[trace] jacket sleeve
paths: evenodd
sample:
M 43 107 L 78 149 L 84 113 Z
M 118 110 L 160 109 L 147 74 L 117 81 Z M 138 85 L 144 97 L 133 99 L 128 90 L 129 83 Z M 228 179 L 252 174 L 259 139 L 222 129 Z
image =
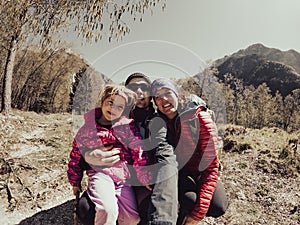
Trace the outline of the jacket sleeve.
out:
M 157 162 L 155 163 L 160 163 L 163 165 L 167 165 L 174 166 L 176 172 L 178 164 L 177 166 L 177 164 L 176 157 L 174 151 L 174 149 L 172 145 L 168 143 L 167 136 L 167 128 L 166 123 L 161 117 L 157 116 L 153 118 L 149 124 L 149 146 L 155 150 L 155 158 Z
M 72 144 L 72 149 L 70 155 L 70 160 L 68 164 L 68 168 L 67 173 L 69 181 L 72 186 L 80 187 L 83 176 L 83 170 L 80 166 L 81 154 L 81 152 L 77 144 L 77 142 L 75 138 Z
M 190 215 L 193 219 L 201 221 L 205 216 L 208 210 L 212 196 L 216 187 L 217 182 L 218 178 L 218 166 L 217 147 L 217 131 L 216 126 L 208 112 L 204 111 L 198 112 L 198 117 L 200 126 L 199 141 L 197 147 L 201 157 L 201 160 L 199 165 L 199 169 L 201 172 L 201 178 L 197 181 L 198 194 L 198 198 L 193 210 Z

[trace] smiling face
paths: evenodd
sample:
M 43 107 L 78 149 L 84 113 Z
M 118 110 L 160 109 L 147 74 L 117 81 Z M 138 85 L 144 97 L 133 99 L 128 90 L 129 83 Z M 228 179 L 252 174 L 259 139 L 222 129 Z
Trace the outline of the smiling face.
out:
M 159 111 L 167 116 L 167 118 L 172 119 L 178 114 L 177 110 L 178 106 L 178 98 L 172 90 L 166 88 L 162 88 L 156 92 L 154 98 L 155 104 L 156 104 Z
M 135 106 L 139 108 L 146 109 L 149 107 L 150 101 L 150 85 L 142 78 L 132 78 L 126 87 L 131 90 L 135 92 L 137 94 L 137 98 Z
M 114 95 L 105 99 L 102 104 L 102 115 L 99 121 L 100 123 L 104 125 L 111 124 L 111 122 L 117 119 L 119 119 L 124 111 L 126 102 L 124 98 L 119 95 Z

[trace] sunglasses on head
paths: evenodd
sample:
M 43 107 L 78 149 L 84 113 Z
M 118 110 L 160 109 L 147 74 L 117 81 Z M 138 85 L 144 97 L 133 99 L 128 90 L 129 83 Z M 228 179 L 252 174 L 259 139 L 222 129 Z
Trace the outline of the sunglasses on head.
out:
M 128 84 L 126 87 L 131 90 L 134 91 L 138 90 L 139 88 L 143 91 L 150 91 L 150 85 L 146 83 L 141 83 L 139 84 L 135 83 L 131 83 L 133 84 Z

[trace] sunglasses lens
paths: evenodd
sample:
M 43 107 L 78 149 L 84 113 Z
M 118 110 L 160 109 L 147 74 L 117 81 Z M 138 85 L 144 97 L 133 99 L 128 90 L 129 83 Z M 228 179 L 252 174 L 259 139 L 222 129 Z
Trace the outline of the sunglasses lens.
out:
M 144 83 L 140 84 L 140 86 L 141 90 L 146 91 L 150 91 L 150 85 Z
M 142 91 L 150 91 L 150 85 L 144 83 L 140 84 L 138 84 L 132 83 L 134 84 L 129 84 L 128 83 L 127 88 L 133 91 L 135 91 L 140 88 Z
M 137 85 L 135 84 L 128 84 L 126 87 L 131 90 L 134 91 L 137 89 Z

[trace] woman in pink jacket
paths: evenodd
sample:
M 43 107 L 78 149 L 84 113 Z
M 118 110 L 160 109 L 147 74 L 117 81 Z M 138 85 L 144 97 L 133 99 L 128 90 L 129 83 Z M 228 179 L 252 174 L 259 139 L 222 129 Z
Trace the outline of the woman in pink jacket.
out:
M 95 205 L 96 212 L 94 221 L 95 225 L 106 224 L 116 224 L 117 219 L 119 224 L 138 224 L 139 218 L 135 197 L 131 186 L 126 185 L 126 181 L 130 176 L 128 166 L 132 165 L 136 171 L 139 181 L 144 185 L 148 187 L 152 175 L 146 170 L 147 158 L 142 150 L 141 137 L 132 119 L 125 117 L 127 111 L 131 109 L 136 99 L 136 94 L 122 86 L 114 85 L 107 85 L 100 94 L 99 100 L 100 108 L 93 109 L 85 114 L 85 123 L 79 130 L 73 142 L 72 149 L 68 166 L 68 179 L 73 188 L 74 195 L 81 190 L 81 182 L 83 175 L 84 168 L 81 160 L 83 155 L 86 150 L 96 149 L 102 146 L 113 145 L 114 148 L 120 150 L 120 161 L 111 167 L 88 166 L 86 172 L 88 176 L 88 188 L 87 192 L 90 198 Z

